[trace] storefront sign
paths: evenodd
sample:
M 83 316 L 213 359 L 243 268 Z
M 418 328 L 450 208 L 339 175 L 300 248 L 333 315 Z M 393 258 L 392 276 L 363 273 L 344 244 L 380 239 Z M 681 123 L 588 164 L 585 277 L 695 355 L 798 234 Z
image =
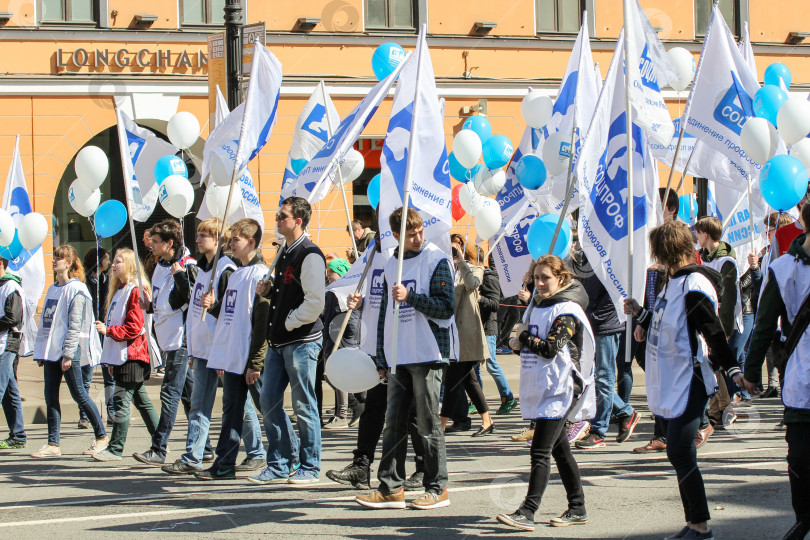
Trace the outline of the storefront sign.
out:
M 206 68 L 208 63 L 208 56 L 201 50 L 195 51 L 163 49 L 154 50 L 146 48 L 135 50 L 130 50 L 126 48 L 114 49 L 89 49 L 79 48 L 71 52 L 59 48 L 56 52 L 56 65 L 57 71 L 76 71 L 84 67 L 101 68 L 107 67 L 128 68 L 137 71 L 137 68 L 190 68 L 195 69 Z

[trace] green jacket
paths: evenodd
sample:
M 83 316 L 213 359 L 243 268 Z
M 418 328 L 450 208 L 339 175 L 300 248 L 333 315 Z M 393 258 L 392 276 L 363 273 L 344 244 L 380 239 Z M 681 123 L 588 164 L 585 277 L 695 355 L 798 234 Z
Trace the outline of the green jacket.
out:
M 745 363 L 745 379 L 755 384 L 761 383 L 762 377 L 762 365 L 769 347 L 774 338 L 780 318 L 782 322 L 782 331 L 785 335 L 789 335 L 791 328 L 787 318 L 786 308 L 777 283 L 771 270 L 769 269 L 769 278 L 760 298 L 756 319 L 756 324 L 752 333 L 750 346 Z M 810 271 L 810 256 L 804 251 L 803 246 L 806 235 L 801 235 L 794 240 L 785 256 L 797 257 L 802 264 L 806 265 L 804 271 Z M 784 423 L 810 422 L 810 411 L 789 408 L 785 408 L 784 417 Z
M 736 263 L 731 263 L 730 261 L 725 263 L 719 271 L 722 279 L 722 292 L 719 301 L 718 311 L 720 320 L 727 338 L 731 338 L 735 329 L 735 310 L 737 301 L 738 289 L 738 275 Z M 704 248 L 700 250 L 700 256 L 703 261 L 708 262 L 727 256 L 736 258 L 736 255 L 732 247 L 727 243 L 721 241 L 713 251 L 709 252 Z

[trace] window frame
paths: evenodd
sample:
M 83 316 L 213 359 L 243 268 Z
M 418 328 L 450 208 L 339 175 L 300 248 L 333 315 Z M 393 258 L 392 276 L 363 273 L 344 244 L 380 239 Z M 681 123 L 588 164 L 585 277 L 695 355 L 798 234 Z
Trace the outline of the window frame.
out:
M 36 4 L 38 24 L 46 26 L 61 26 L 84 27 L 99 27 L 103 5 L 101 5 L 104 0 L 90 0 L 91 10 L 91 20 L 72 20 L 72 4 L 74 0 L 60 0 L 63 10 L 64 17 L 60 19 L 44 19 L 43 16 L 45 11 L 44 4 L 44 0 L 38 0 Z
M 562 36 L 576 36 L 579 31 L 579 26 L 575 31 L 543 30 L 538 29 L 538 20 L 539 12 L 537 0 L 534 1 L 534 14 L 535 36 L 541 37 Z M 583 11 L 587 11 L 588 15 L 587 20 L 589 34 L 593 39 L 595 32 L 595 20 L 594 16 L 595 12 L 594 0 L 578 0 L 580 5 L 580 19 Z M 554 0 L 556 7 L 559 0 Z M 558 23 L 555 20 L 555 25 Z
M 184 4 L 185 0 L 178 0 L 178 11 L 179 27 L 184 28 L 199 28 L 222 27 L 225 25 L 224 16 L 222 22 L 212 22 L 213 13 L 212 11 L 213 5 L 213 0 L 202 0 L 204 3 L 206 13 L 205 14 L 206 22 L 190 22 L 186 23 L 184 20 Z M 247 0 L 242 0 L 242 18 L 244 22 L 247 18 L 246 16 L 247 10 Z M 225 6 L 227 6 L 227 0 L 225 0 Z
M 749 0 L 732 0 L 736 18 L 729 25 L 729 21 L 725 21 L 736 38 L 741 38 L 743 31 L 743 22 L 749 20 Z M 707 0 L 695 0 L 693 6 L 693 10 L 695 37 L 696 40 L 702 40 L 705 36 L 706 28 L 708 21 L 707 19 L 701 28 L 699 27 L 697 14 L 698 2 Z
M 404 34 L 415 33 L 419 30 L 420 25 L 427 22 L 427 0 L 408 0 L 412 6 L 413 10 L 413 27 L 374 26 L 370 25 L 368 19 L 368 0 L 363 0 L 363 19 L 364 31 L 376 33 L 393 33 Z M 384 0 L 388 12 L 388 6 L 397 0 Z

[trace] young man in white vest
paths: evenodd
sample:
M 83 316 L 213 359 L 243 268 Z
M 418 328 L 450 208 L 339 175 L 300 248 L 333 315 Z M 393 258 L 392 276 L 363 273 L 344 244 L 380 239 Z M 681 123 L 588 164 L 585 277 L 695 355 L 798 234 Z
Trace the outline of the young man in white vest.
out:
M 413 509 L 430 509 L 448 506 L 445 439 L 438 414 L 440 390 L 444 371 L 450 357 L 450 329 L 454 312 L 454 283 L 450 260 L 437 246 L 424 243 L 423 219 L 418 212 L 410 208 L 404 213 L 401 207 L 390 214 L 389 223 L 394 236 L 404 249 L 401 283 L 397 283 L 398 249 L 383 268 L 385 278 L 377 330 L 377 365 L 381 376 L 388 379 L 388 401 L 381 459 L 378 477 L 380 484 L 377 492 L 356 497 L 355 501 L 364 506 L 377 509 L 406 507 L 403 485 L 405 479 L 400 473 L 404 470 L 411 403 L 415 404 L 419 433 L 423 436 L 425 449 L 423 485 L 426 493 L 409 503 Z M 395 372 L 389 369 L 394 360 L 393 327 L 399 324 Z M 406 222 L 406 238 L 399 238 L 403 218 Z M 399 319 L 394 318 L 394 302 L 400 302 Z
M 325 259 L 323 253 L 304 233 L 311 217 L 311 205 L 301 197 L 289 197 L 283 201 L 276 215 L 276 231 L 283 236 L 285 244 L 279 253 L 272 284 L 262 281 L 256 289 L 260 296 L 270 295 L 271 309 L 267 330 L 270 346 L 265 363 L 262 381 L 261 405 L 268 444 L 267 466 L 262 473 L 249 479 L 252 483 L 263 484 L 286 482 L 293 484 L 305 484 L 318 482 L 320 478 L 321 430 L 315 386 L 318 355 L 322 347 L 322 323 L 320 317 L 325 305 Z M 300 441 L 300 450 L 296 451 L 295 435 L 283 406 L 284 392 L 290 386 Z M 300 468 L 295 471 L 295 453 L 300 459 Z
M 259 399 L 261 388 L 260 377 L 267 349 L 266 330 L 269 313 L 269 301 L 255 294 L 257 284 L 266 274 L 268 269 L 258 254 L 262 236 L 261 226 L 255 219 L 241 219 L 230 228 L 230 246 L 234 257 L 241 264 L 230 277 L 227 288 L 220 296 L 221 300 L 215 304 L 215 294 L 207 293 L 202 297 L 201 304 L 203 308 L 212 309 L 217 316 L 217 322 L 207 366 L 209 370 L 221 370 L 223 374 L 223 409 L 222 426 L 216 450 L 217 458 L 209 469 L 197 472 L 195 476 L 201 480 L 218 480 L 234 478 L 236 470 L 251 470 L 244 467 L 240 469 L 236 466 L 236 460 L 245 423 L 245 408 L 249 391 L 255 401 Z M 260 434 L 258 444 L 263 450 Z M 263 458 L 259 466 L 265 463 Z
M 210 423 L 219 380 L 217 370 L 208 367 L 214 342 L 214 336 L 222 304 L 230 278 L 238 266 L 224 252 L 220 254 L 206 319 L 202 321 L 204 293 L 208 290 L 214 261 L 219 251 L 219 232 L 223 221 L 217 218 L 209 218 L 198 224 L 196 242 L 200 256 L 198 260 L 199 271 L 192 292 L 192 298 L 186 322 L 187 344 L 190 368 L 194 376 L 194 386 L 191 397 L 186 444 L 186 453 L 173 463 L 164 465 L 161 470 L 170 474 L 191 474 L 202 470 L 205 443 L 208 439 Z M 262 432 L 256 411 L 248 396 L 244 408 L 244 420 L 245 445 L 247 456 L 235 470 L 250 471 L 263 466 L 266 456 L 262 440 Z M 228 244 L 230 235 L 227 231 L 221 243 Z M 255 400 L 258 405 L 258 393 Z
M 0 442 L 0 449 L 25 448 L 27 439 L 24 429 L 22 405 L 14 371 L 14 363 L 18 353 L 20 344 L 23 317 L 24 295 L 19 277 L 7 272 L 8 261 L 0 257 L 0 346 L 0 381 L 0 398 L 6 411 L 10 434 L 8 438 Z M 6 402 L 11 406 L 5 407 Z
M 153 226 L 150 231 L 153 255 L 159 258 L 152 277 L 152 301 L 143 298 L 142 307 L 154 316 L 154 332 L 163 357 L 163 365 L 165 372 L 160 391 L 161 409 L 159 424 L 153 436 L 150 449 L 142 453 L 134 453 L 133 458 L 148 465 L 161 466 L 165 462 L 168 440 L 174 425 L 181 396 L 190 397 L 193 385 L 193 375 L 188 369 L 188 358 L 185 337 L 185 317 L 191 297 L 191 284 L 195 282 L 198 269 L 196 262 L 182 243 L 182 231 L 178 220 L 168 219 Z M 205 445 L 210 450 L 210 442 Z

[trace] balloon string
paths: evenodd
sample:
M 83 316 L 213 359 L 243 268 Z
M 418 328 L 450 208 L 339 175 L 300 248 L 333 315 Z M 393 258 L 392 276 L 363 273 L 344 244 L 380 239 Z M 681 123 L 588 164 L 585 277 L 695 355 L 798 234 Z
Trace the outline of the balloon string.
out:
M 99 320 L 100 316 L 100 263 L 99 258 L 100 242 L 100 238 L 96 231 L 95 224 L 95 215 L 93 219 L 89 219 L 95 239 L 96 247 L 95 249 L 96 253 L 96 303 L 95 310 L 96 320 Z

